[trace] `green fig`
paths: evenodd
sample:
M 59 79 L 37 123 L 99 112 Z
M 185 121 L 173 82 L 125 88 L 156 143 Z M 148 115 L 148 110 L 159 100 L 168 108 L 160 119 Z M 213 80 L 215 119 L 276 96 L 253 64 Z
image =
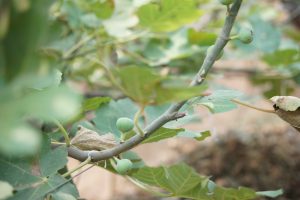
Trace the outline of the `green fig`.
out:
M 119 118 L 116 123 L 116 125 L 119 131 L 123 132 L 124 133 L 125 133 L 132 130 L 134 128 L 134 124 L 132 120 L 128 118 L 122 117 L 123 118 Z
M 241 28 L 238 34 L 238 37 L 237 38 L 242 42 L 246 44 L 248 44 L 252 42 L 253 40 L 253 31 L 251 29 L 247 28 Z
M 120 159 L 122 160 L 117 160 L 116 170 L 119 174 L 123 175 L 127 173 L 131 168 L 132 170 L 132 162 L 128 159 Z

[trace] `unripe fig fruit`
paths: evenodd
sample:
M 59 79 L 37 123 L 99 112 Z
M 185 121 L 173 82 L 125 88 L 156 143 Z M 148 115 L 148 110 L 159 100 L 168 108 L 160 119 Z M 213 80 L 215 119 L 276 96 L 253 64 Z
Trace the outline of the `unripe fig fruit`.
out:
M 132 169 L 132 162 L 128 159 L 120 159 L 122 160 L 117 160 L 116 171 L 120 174 L 124 175 L 125 174 L 131 169 Z
M 116 125 L 119 131 L 123 132 L 124 133 L 130 131 L 134 128 L 134 124 L 132 120 L 128 118 L 122 117 L 123 118 L 119 118 L 116 123 Z
M 253 31 L 251 29 L 247 28 L 241 28 L 238 35 L 238 39 L 242 42 L 246 44 L 248 44 L 252 42 L 253 40 Z
M 219 0 L 220 3 L 227 6 L 228 5 L 232 4 L 234 1 L 235 0 Z
M 207 50 L 207 54 L 208 54 L 212 53 L 212 51 L 214 47 L 214 45 L 210 46 Z M 224 52 L 223 49 L 217 57 L 216 60 L 219 60 L 223 55 Z

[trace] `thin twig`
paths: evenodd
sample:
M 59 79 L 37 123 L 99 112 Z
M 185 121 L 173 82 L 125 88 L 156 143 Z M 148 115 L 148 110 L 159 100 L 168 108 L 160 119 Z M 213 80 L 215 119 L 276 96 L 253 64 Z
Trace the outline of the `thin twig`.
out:
M 51 144 L 58 145 L 66 145 L 66 143 L 54 141 L 51 141 Z
M 104 70 L 106 72 L 109 79 L 115 87 L 116 87 L 125 94 L 126 94 L 126 90 L 124 90 L 124 89 L 118 82 L 115 78 L 113 74 L 110 70 L 108 66 L 103 62 L 100 60 L 96 58 L 88 58 L 89 61 L 99 64 Z
M 66 56 L 63 57 L 63 60 L 71 60 L 78 57 L 84 56 L 91 53 L 95 52 L 101 47 L 111 45 L 115 45 L 120 44 L 131 41 L 135 40 L 148 33 L 148 31 L 142 31 L 130 37 L 122 39 L 117 40 L 115 39 L 110 40 L 97 45 L 96 47 L 86 50 L 82 52 L 76 53 L 78 54 L 73 54 Z
M 124 53 L 125 54 L 126 54 L 134 59 L 135 59 L 143 63 L 151 66 L 152 65 L 154 64 L 149 60 L 145 58 L 137 53 L 126 50 L 128 49 L 123 48 L 121 49 Z
M 137 130 L 141 137 L 145 136 L 144 135 L 144 132 L 143 131 L 140 127 L 138 123 L 138 121 L 141 115 L 144 111 L 145 106 L 141 106 L 139 110 L 137 112 L 134 117 L 134 124 Z
M 80 48 L 87 42 L 91 40 L 93 37 L 94 39 L 95 34 L 95 33 L 91 35 L 82 39 L 79 41 L 73 46 L 68 50 L 66 52 L 63 56 L 63 59 L 65 59 L 71 56 L 73 52 L 74 52 Z

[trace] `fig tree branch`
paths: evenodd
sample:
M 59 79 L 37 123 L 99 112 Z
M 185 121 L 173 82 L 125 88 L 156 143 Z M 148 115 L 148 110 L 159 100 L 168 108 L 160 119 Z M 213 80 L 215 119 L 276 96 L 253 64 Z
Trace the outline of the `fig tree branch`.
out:
M 185 116 L 185 114 L 179 112 L 180 108 L 187 102 L 183 101 L 178 103 L 171 105 L 168 110 L 155 120 L 151 123 L 143 130 L 144 136 L 142 137 L 138 134 L 125 141 L 124 143 L 120 144 L 113 148 L 101 151 L 85 151 L 78 149 L 74 147 L 69 147 L 68 152 L 69 156 L 81 161 L 85 160 L 90 156 L 94 162 L 108 159 L 118 155 L 123 152 L 124 152 L 133 148 L 142 142 L 158 129 L 167 123 L 174 120 L 181 118 Z M 220 34 L 217 39 L 212 50 L 207 54 L 201 67 L 198 72 L 193 79 L 190 85 L 194 86 L 202 84 L 205 78 L 212 67 L 217 58 L 217 57 L 228 42 L 230 37 L 230 33 L 241 5 L 242 0 L 236 0 L 233 4 L 228 11 L 226 19 L 223 27 Z
M 144 140 L 150 136 L 150 134 L 154 132 L 168 122 L 174 120 L 181 118 L 185 116 L 185 113 L 174 112 L 172 113 L 165 113 L 158 118 L 158 119 L 154 121 L 148 126 L 144 129 L 144 136 L 142 137 L 138 134 L 137 134 L 129 139 L 113 148 L 105 150 L 99 151 L 84 151 L 77 148 L 73 147 L 72 146 L 68 148 L 68 152 L 69 156 L 81 161 L 82 161 L 86 160 L 88 156 L 91 156 L 93 162 L 98 161 L 105 160 L 111 158 L 120 154 L 121 153 L 131 149 L 142 142 Z

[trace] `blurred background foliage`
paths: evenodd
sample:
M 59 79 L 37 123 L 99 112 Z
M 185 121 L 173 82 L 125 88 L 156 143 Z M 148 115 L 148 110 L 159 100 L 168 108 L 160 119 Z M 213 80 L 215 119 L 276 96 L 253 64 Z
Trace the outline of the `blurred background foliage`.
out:
M 157 104 L 146 107 L 147 120 L 141 122 L 147 124 L 165 110 L 170 102 L 178 101 L 195 96 L 196 92 L 192 89 L 185 91 L 187 85 L 201 65 L 206 54 L 207 48 L 214 43 L 226 17 L 226 9 L 215 0 L 165 0 L 161 1 L 139 0 L 43 0 L 0 0 L 0 9 L 0 153 L 14 159 L 26 157 L 26 161 L 19 165 L 31 164 L 37 154 L 41 155 L 46 152 L 60 155 L 61 161 L 51 169 L 55 172 L 66 164 L 66 148 L 52 152 L 49 139 L 62 140 L 54 122 L 58 121 L 70 129 L 70 133 L 74 135 L 78 124 L 83 124 L 90 129 L 99 130 L 103 133 L 112 132 L 118 137 L 120 133 L 115 129 L 115 120 L 119 117 L 124 116 L 132 118 L 140 104 Z M 265 97 L 269 98 L 276 95 L 291 95 L 300 82 L 299 25 L 300 1 L 269 1 L 245 0 L 232 34 L 236 34 L 242 26 L 253 27 L 254 39 L 250 45 L 246 45 L 237 40 L 231 41 L 225 50 L 221 60 L 256 61 L 252 69 L 245 70 L 254 85 L 263 88 Z M 213 112 L 223 112 L 236 108 L 228 99 L 237 96 L 236 91 L 229 92 L 229 97 L 224 97 L 221 92 L 216 94 L 217 101 L 196 99 L 190 105 L 195 103 L 208 106 Z M 215 68 L 207 79 L 208 87 L 215 89 L 224 89 L 223 85 L 216 85 L 213 80 L 222 73 Z M 184 124 L 198 120 L 191 115 L 187 120 L 181 120 L 176 124 L 168 124 L 167 128 L 177 128 Z M 54 182 L 58 183 L 60 178 L 49 172 L 33 177 L 38 178 L 51 174 Z M 199 138 L 201 134 L 187 131 L 182 134 L 194 138 Z M 149 92 L 141 94 L 145 84 L 150 85 Z M 156 82 L 160 83 L 168 93 L 159 91 Z M 35 182 L 35 179 L 28 182 L 21 182 L 13 187 Z M 160 95 L 154 100 L 150 94 L 154 91 Z M 131 98 L 117 102 L 125 95 Z M 184 108 L 192 113 L 191 105 Z M 95 116 L 85 115 L 95 111 Z M 1 169 L 8 167 L 2 162 Z M 6 176 L 7 180 L 16 175 Z M 74 196 L 76 196 L 76 190 L 72 189 Z M 224 70 L 234 70 L 229 67 Z

